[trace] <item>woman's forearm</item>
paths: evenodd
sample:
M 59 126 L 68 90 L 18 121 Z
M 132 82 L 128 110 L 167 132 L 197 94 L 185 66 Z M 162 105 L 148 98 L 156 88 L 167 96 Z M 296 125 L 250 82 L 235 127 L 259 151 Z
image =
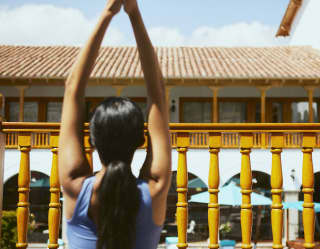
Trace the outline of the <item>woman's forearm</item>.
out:
M 121 6 L 121 2 L 117 2 L 117 0 L 110 0 L 107 5 L 102 14 L 91 35 L 78 56 L 65 85 L 65 91 L 63 105 L 59 144 L 59 171 L 61 182 L 65 190 L 73 197 L 77 196 L 79 189 L 77 185 L 73 183 L 73 179 L 78 179 L 87 175 L 91 172 L 85 156 L 83 145 L 83 124 L 85 120 L 85 89 L 91 73 L 105 33 L 108 26 L 112 18 Z M 113 6 L 114 13 L 109 9 Z
M 162 108 L 165 108 L 165 91 L 161 71 L 159 65 L 158 59 L 153 47 L 151 41 L 147 32 L 140 12 L 138 8 L 137 8 L 129 14 L 129 17 L 132 25 L 136 40 L 140 58 L 141 64 L 144 74 L 145 80 L 147 85 L 147 89 L 149 101 L 155 102 L 153 101 L 159 102 L 160 100 Z
M 168 110 L 165 95 L 165 89 L 159 64 L 158 59 L 149 37 L 139 10 L 137 6 L 135 8 L 131 8 L 128 14 L 132 25 L 136 40 L 140 58 L 140 60 L 146 83 L 148 98 L 148 123 L 149 139 L 147 157 L 144 165 L 140 173 L 140 177 L 145 178 L 152 179 L 156 181 L 160 184 L 158 189 L 165 189 L 169 186 L 171 171 L 170 141 L 169 137 L 168 118 Z

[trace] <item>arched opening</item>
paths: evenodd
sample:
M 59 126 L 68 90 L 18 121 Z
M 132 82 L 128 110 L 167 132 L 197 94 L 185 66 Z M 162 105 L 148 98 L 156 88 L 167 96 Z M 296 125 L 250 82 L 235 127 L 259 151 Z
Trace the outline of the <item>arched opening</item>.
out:
M 253 216 L 252 239 L 253 241 L 272 240 L 271 215 L 271 207 L 263 205 L 253 205 Z M 240 213 L 241 209 L 240 206 L 227 206 L 221 205 L 220 212 L 221 210 L 220 220 L 220 224 L 225 224 L 229 223 L 231 226 L 231 232 L 227 235 L 227 239 L 233 239 L 237 241 L 241 241 L 241 224 Z M 262 195 L 266 197 L 271 198 L 271 194 L 270 175 L 263 172 L 257 171 L 252 171 L 252 186 L 253 192 Z M 225 183 L 223 188 L 233 182 L 236 186 L 240 186 L 240 173 L 231 178 Z
M 29 234 L 28 235 L 28 242 L 41 242 L 46 243 L 48 238 L 48 234 L 44 234 L 43 231 L 48 229 L 48 214 L 50 198 L 50 188 L 49 177 L 45 174 L 35 171 L 31 171 L 30 176 L 30 191 L 29 196 L 30 210 L 30 214 L 34 215 L 35 223 L 35 231 Z M 8 179 L 4 185 L 3 202 L 3 210 L 16 210 L 18 201 L 18 174 Z
M 197 203 L 189 203 L 188 212 L 188 241 L 200 241 L 208 238 L 208 221 L 207 212 L 208 208 L 207 204 Z M 167 202 L 167 209 L 166 220 L 164 226 L 164 231 L 162 235 L 161 240 L 162 240 L 166 237 L 177 237 L 176 209 L 177 199 L 177 185 L 176 181 L 177 173 L 178 172 L 174 171 L 172 177 L 172 182 L 169 191 Z M 198 177 L 192 173 L 188 173 L 188 200 L 190 200 L 191 196 L 208 190 L 206 184 Z

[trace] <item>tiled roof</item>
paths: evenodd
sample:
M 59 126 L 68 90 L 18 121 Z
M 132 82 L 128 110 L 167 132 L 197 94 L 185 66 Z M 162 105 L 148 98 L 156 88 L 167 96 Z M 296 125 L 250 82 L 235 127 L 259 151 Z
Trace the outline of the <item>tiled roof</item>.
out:
M 276 35 L 277 37 L 280 36 L 289 36 L 291 30 L 292 24 L 297 14 L 297 13 L 301 6 L 303 0 L 290 0 L 288 7 L 280 25 Z
M 239 79 L 320 79 L 320 55 L 319 51 L 308 47 L 262 47 L 258 48 L 246 47 L 231 48 L 215 47 L 174 47 L 170 48 L 156 48 L 164 78 L 170 81 L 170 79 Z M 28 79 L 30 82 L 35 79 L 65 79 L 79 51 L 78 47 L 36 47 L 14 46 L 0 46 L 0 79 Z M 102 47 L 90 79 L 127 79 L 134 80 L 143 78 L 137 51 L 135 47 Z

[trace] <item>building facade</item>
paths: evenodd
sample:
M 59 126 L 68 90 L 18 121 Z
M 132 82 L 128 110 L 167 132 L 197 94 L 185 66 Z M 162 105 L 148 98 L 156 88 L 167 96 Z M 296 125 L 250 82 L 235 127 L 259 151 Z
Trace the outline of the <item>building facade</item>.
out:
M 319 102 L 320 56 L 319 51 L 309 47 L 232 48 L 200 48 L 183 47 L 179 48 L 158 48 L 157 52 L 164 77 L 171 123 L 309 123 L 319 122 Z M 2 115 L 4 120 L 11 122 L 59 122 L 61 113 L 64 89 L 64 81 L 79 50 L 74 47 L 28 47 L 0 46 L 0 92 L 3 97 Z M 88 122 L 96 105 L 104 98 L 110 96 L 125 96 L 134 99 L 145 111 L 146 107 L 146 92 L 136 49 L 123 47 L 102 48 L 92 74 L 86 94 Z M 286 148 L 282 154 L 286 159 L 283 164 L 285 201 L 298 201 L 302 180 L 302 155 L 296 148 Z M 220 152 L 221 186 L 240 173 L 241 155 L 238 150 L 230 145 Z M 207 149 L 197 148 L 188 150 L 188 171 L 208 184 L 209 153 Z M 49 149 L 32 149 L 30 156 L 31 171 L 40 172 L 49 176 L 51 168 L 52 154 Z M 266 145 L 253 150 L 251 159 L 253 172 L 271 175 L 271 154 Z M 5 155 L 5 168 L 4 179 L 5 183 L 18 174 L 19 168 L 17 161 L 20 152 L 8 145 Z M 298 211 L 292 211 L 289 221 L 289 239 L 296 238 L 298 234 Z M 145 150 L 138 150 L 133 161 L 133 171 L 137 174 L 145 156 Z M 315 178 L 320 180 L 320 154 L 317 149 L 313 155 Z M 177 170 L 178 153 L 173 149 L 173 171 Z M 94 170 L 101 168 L 97 154 L 93 153 Z M 320 182 L 316 182 L 316 186 L 320 186 Z

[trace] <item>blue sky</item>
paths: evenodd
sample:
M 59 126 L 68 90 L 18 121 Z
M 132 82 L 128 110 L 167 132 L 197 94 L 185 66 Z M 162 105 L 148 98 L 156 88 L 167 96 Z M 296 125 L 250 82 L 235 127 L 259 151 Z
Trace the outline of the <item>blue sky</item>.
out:
M 274 36 L 287 7 L 289 0 L 178 0 L 140 0 L 139 4 L 152 39 L 158 45 L 196 45 L 203 46 L 224 44 L 224 36 L 226 46 L 246 45 L 251 46 L 276 45 L 280 42 L 275 40 Z M 27 44 L 60 45 L 82 45 L 96 19 L 106 2 L 98 0 L 1 0 L 0 7 L 0 20 L 3 25 L 0 29 L 6 36 L 0 36 L 0 43 Z M 128 19 L 123 12 L 112 21 L 110 36 L 106 39 L 105 44 L 116 45 L 133 45 L 133 38 Z M 46 35 L 48 39 L 41 38 L 37 32 Z M 13 34 L 15 30 L 19 30 L 21 35 Z M 280 44 L 286 43 L 281 40 Z M 62 18 L 68 21 L 63 22 Z M 70 37 L 62 37 L 67 35 Z

